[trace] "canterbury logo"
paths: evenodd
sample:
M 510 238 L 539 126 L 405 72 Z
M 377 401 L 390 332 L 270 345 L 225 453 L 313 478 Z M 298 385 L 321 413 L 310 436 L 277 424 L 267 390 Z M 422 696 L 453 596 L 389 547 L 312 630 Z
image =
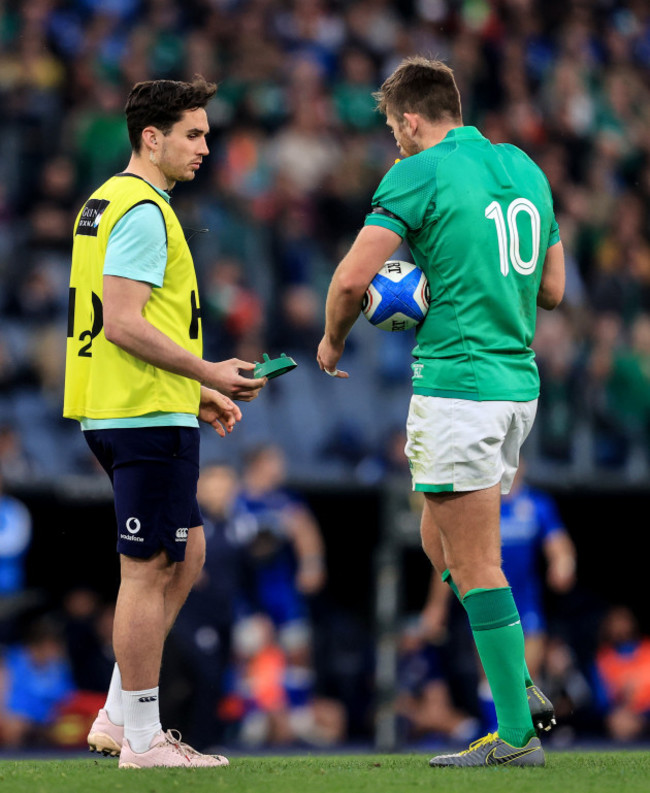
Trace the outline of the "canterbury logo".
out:
M 142 703 L 153 702 L 157 700 L 157 696 L 146 696 L 138 698 L 140 699 L 137 700 Z
M 188 528 L 178 528 L 176 531 L 176 540 L 179 541 L 186 541 L 188 536 Z
M 508 755 L 496 756 L 495 754 L 497 747 L 494 747 L 487 755 L 485 761 L 485 765 L 499 765 L 506 764 L 523 757 L 536 751 L 538 747 L 534 747 L 529 749 L 525 748 L 517 752 Z

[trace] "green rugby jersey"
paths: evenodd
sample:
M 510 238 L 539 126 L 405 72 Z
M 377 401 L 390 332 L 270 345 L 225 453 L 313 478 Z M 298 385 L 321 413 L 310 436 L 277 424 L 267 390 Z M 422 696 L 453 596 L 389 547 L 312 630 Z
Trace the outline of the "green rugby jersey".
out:
M 430 310 L 417 330 L 413 366 L 413 386 L 416 394 L 470 399 L 528 401 L 539 396 L 539 377 L 531 345 L 535 329 L 537 295 L 547 248 L 560 240 L 549 184 L 541 169 L 522 151 L 511 144 L 492 144 L 473 127 L 461 127 L 451 130 L 441 143 L 397 162 L 385 175 L 372 200 L 373 209 L 364 224 L 385 226 L 407 240 L 415 263 L 427 274 L 431 292 Z

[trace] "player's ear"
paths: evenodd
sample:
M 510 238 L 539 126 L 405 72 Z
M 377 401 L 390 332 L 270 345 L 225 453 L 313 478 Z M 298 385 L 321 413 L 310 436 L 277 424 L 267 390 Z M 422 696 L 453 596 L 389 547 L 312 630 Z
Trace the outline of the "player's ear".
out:
M 403 115 L 404 123 L 407 127 L 411 135 L 415 135 L 417 131 L 419 123 L 419 118 L 418 114 L 414 113 L 405 112 Z
M 160 137 L 160 131 L 156 128 L 152 126 L 146 126 L 142 132 L 142 136 L 143 146 L 150 151 L 154 151 L 157 149 Z

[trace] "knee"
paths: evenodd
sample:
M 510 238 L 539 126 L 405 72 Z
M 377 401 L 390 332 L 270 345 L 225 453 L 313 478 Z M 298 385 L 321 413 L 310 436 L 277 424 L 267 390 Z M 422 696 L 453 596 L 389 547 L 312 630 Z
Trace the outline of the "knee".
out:
M 169 561 L 166 552 L 162 551 L 147 559 L 140 559 L 121 556 L 121 580 L 123 585 L 141 586 L 147 589 L 164 590 L 168 585 L 174 575 L 176 564 Z
M 472 589 L 490 589 L 503 587 L 509 585 L 503 573 L 500 562 L 486 562 L 482 564 L 463 563 L 449 560 L 448 567 L 452 578 L 462 595 Z

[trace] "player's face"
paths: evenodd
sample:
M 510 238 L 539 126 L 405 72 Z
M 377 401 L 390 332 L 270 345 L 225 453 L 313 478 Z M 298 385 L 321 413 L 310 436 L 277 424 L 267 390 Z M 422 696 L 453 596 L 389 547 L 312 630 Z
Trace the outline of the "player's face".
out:
M 180 181 L 189 181 L 193 179 L 202 162 L 203 157 L 209 153 L 206 141 L 206 136 L 209 131 L 206 111 L 202 108 L 186 111 L 181 118 L 162 139 L 162 146 L 158 159 L 158 166 L 169 183 Z
M 411 135 L 409 124 L 404 118 L 400 119 L 391 113 L 387 113 L 387 125 L 390 127 L 401 155 L 403 157 L 407 157 L 420 152 L 420 147 L 416 144 Z

